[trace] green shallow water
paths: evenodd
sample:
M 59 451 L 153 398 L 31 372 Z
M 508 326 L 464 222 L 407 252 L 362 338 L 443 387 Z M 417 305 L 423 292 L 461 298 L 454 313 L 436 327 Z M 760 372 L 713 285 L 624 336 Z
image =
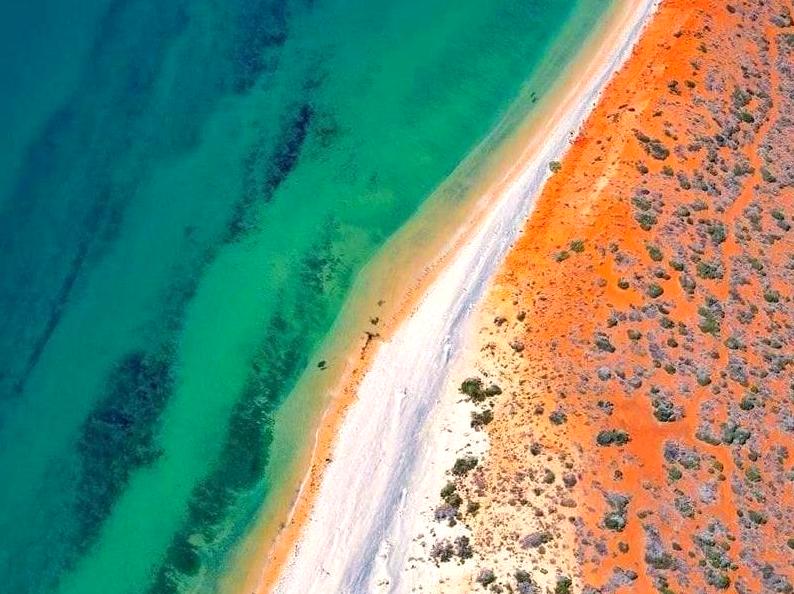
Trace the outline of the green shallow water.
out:
M 0 161 L 0 475 L 0 582 L 5 592 L 71 594 L 213 592 L 279 474 L 268 468 L 276 414 L 303 372 L 316 374 L 317 347 L 330 330 L 358 271 L 504 117 L 526 82 L 550 58 L 564 63 L 611 3 L 605 0 L 469 0 L 463 1 L 285 0 L 93 0 L 82 3 L 78 13 L 52 0 L 34 0 L 26 6 L 6 7 L 0 28 L 1 125 L 9 132 Z M 289 441 L 309 439 L 309 427 L 296 424 Z M 547 53 L 565 26 L 571 41 Z M 546 85 L 528 90 L 542 97 Z M 464 197 L 466 180 L 455 187 Z

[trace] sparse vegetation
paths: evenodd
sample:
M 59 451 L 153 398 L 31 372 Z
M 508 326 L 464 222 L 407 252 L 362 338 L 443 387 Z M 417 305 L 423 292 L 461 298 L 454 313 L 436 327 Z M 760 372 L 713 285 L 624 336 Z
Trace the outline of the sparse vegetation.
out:
M 630 440 L 629 434 L 625 430 L 612 429 L 600 431 L 596 437 L 596 441 L 599 446 L 615 445 L 620 446 L 627 444 Z
M 794 508 L 782 492 L 792 479 L 790 448 L 784 438 L 794 430 L 791 408 L 794 329 L 791 306 L 794 266 L 790 190 L 794 185 L 794 160 L 787 137 L 794 108 L 785 91 L 794 85 L 794 40 L 787 27 L 770 33 L 780 3 L 732 3 L 720 19 L 699 5 L 682 29 L 664 33 L 653 46 L 659 61 L 679 51 L 682 68 L 655 71 L 636 64 L 632 71 L 648 88 L 630 89 L 593 117 L 598 134 L 583 136 L 571 150 L 576 167 L 565 166 L 554 181 L 554 210 L 545 212 L 542 227 L 531 222 L 495 292 L 506 323 L 485 329 L 480 359 L 491 372 L 511 377 L 507 396 L 499 401 L 497 418 L 482 428 L 506 460 L 485 458 L 460 477 L 455 521 L 469 522 L 467 502 L 484 501 L 471 525 L 491 543 L 514 543 L 515 567 L 500 567 L 488 590 L 524 594 L 537 588 L 556 592 L 558 575 L 577 575 L 576 592 L 652 590 L 667 594 L 701 591 L 794 591 L 786 572 L 794 541 L 787 527 L 794 522 Z M 598 178 L 598 202 L 583 215 L 581 205 L 589 204 Z M 527 324 L 513 323 L 517 311 L 526 312 Z M 577 557 L 568 557 L 571 538 L 577 543 Z M 514 340 L 526 348 L 515 358 Z
M 458 458 L 455 462 L 451 470 L 451 473 L 456 476 L 463 476 L 476 467 L 478 463 L 477 457 L 471 456 L 467 456 L 462 458 Z
M 647 289 L 647 293 L 649 297 L 653 298 L 657 298 L 661 296 L 664 292 L 663 288 L 659 285 L 655 283 L 651 283 Z

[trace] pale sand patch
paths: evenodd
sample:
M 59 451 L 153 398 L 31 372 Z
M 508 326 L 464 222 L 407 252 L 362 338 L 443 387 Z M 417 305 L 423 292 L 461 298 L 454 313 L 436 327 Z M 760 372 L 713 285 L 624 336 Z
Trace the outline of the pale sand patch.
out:
M 427 501 L 436 497 L 450 458 L 476 436 L 459 424 L 470 419 L 448 381 L 452 354 L 460 348 L 463 323 L 524 221 L 547 175 L 548 162 L 559 158 L 589 113 L 611 74 L 623 63 L 657 3 L 651 0 L 623 4 L 583 65 L 570 72 L 565 95 L 527 145 L 504 180 L 488 196 L 492 209 L 466 244 L 456 252 L 410 318 L 380 348 L 341 427 L 313 509 L 276 590 L 280 592 L 366 592 L 374 590 L 374 582 L 388 580 L 388 591 L 407 591 L 431 578 L 419 576 L 415 584 L 399 575 L 407 565 L 411 539 L 427 526 Z M 449 430 L 430 447 L 430 427 L 449 426 Z M 460 447 L 452 442 L 459 437 Z

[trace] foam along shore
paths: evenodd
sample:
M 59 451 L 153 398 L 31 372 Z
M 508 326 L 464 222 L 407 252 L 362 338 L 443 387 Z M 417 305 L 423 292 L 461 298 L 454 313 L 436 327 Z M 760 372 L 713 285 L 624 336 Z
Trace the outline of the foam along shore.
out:
M 659 0 L 620 1 L 598 38 L 589 43 L 569 70 L 551 105 L 515 159 L 515 165 L 488 198 L 488 210 L 426 292 L 414 311 L 386 343 L 381 345 L 360 383 L 357 396 L 344 417 L 310 514 L 274 589 L 278 593 L 408 591 L 418 585 L 414 573 L 407 579 L 401 570 L 407 565 L 410 541 L 422 530 L 422 503 L 437 484 L 438 457 L 448 458 L 448 448 L 428 447 L 433 440 L 429 427 L 458 400 L 448 384 L 449 372 L 465 333 L 465 322 L 532 209 L 534 201 L 549 174 L 549 163 L 558 160 L 572 142 L 612 75 L 622 65 L 654 11 Z

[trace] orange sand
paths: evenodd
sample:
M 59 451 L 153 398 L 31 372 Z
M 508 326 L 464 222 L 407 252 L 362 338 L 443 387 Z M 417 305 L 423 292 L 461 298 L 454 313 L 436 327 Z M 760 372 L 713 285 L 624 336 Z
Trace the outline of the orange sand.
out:
M 548 183 L 522 237 L 509 256 L 480 315 L 480 362 L 472 372 L 487 373 L 505 392 L 493 400 L 494 419 L 487 427 L 492 449 L 475 471 L 459 481 L 458 491 L 482 506 L 476 515 L 466 516 L 481 566 L 504 549 L 512 551 L 516 569 L 565 574 L 555 566 L 563 551 L 574 551 L 578 560 L 573 592 L 587 585 L 602 591 L 663 592 L 737 591 L 769 592 L 794 582 L 794 496 L 791 489 L 792 404 L 794 247 L 794 124 L 794 30 L 787 1 L 666 0 L 627 65 L 615 78 L 556 175 Z M 623 530 L 605 527 L 609 492 L 628 496 Z M 624 430 L 631 440 L 626 445 L 596 445 L 599 431 Z M 746 440 L 721 436 L 728 420 L 751 432 Z M 542 546 L 521 546 L 523 536 L 548 531 Z M 670 443 L 694 453 L 698 463 L 671 455 Z M 723 268 L 722 278 L 709 278 L 707 263 L 716 262 Z M 516 586 L 514 576 L 502 574 L 496 584 Z M 658 420 L 666 406 L 674 419 Z M 563 472 L 576 480 L 563 485 Z

